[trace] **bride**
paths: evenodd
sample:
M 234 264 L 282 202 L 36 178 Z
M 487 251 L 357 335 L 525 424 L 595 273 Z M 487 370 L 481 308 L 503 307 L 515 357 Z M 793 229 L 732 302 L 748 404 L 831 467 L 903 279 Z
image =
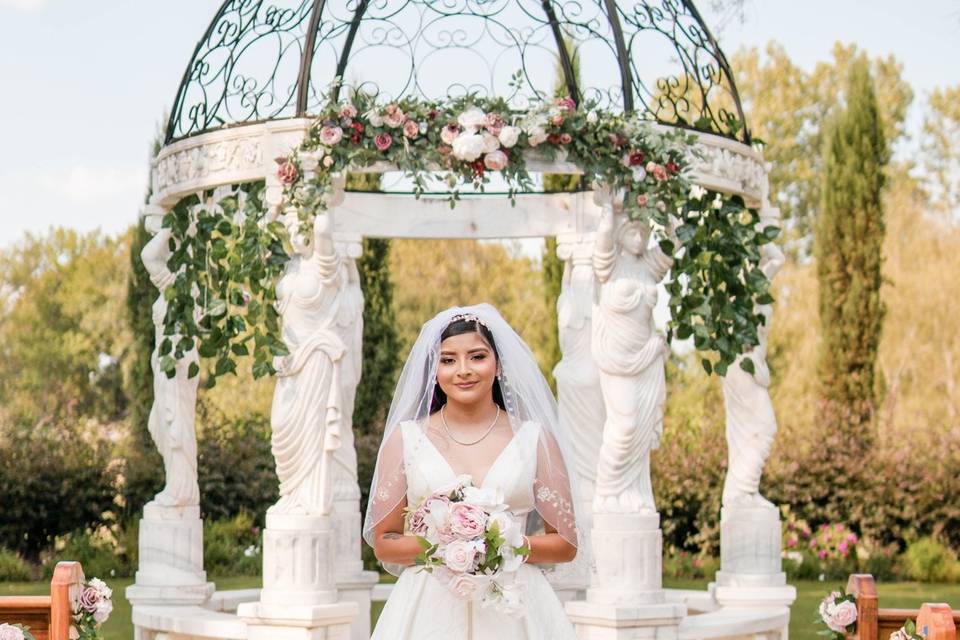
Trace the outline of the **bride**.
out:
M 537 565 L 572 561 L 583 538 L 578 534 L 564 433 L 558 433 L 557 406 L 529 348 L 491 305 L 485 304 L 443 311 L 424 326 L 404 366 L 389 413 L 373 479 L 364 528 L 364 538 L 387 569 L 400 576 L 374 630 L 372 640 L 575 640 L 575 633 L 558 598 Z M 510 615 L 455 596 L 438 575 L 418 569 L 413 562 L 423 549 L 405 527 L 405 507 L 417 505 L 426 496 L 457 481 L 465 473 L 477 488 L 501 492 L 509 511 L 525 525 L 530 553 L 515 575 L 523 607 L 521 615 Z

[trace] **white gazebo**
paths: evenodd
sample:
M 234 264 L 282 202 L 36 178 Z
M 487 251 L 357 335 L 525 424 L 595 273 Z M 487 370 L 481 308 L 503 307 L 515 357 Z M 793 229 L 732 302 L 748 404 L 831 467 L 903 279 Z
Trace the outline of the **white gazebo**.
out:
M 780 511 L 758 495 L 759 479 L 776 427 L 767 387 L 765 326 L 750 355 L 755 374 L 733 365 L 724 377 L 730 462 L 721 515 L 721 569 L 707 592 L 662 589 L 660 517 L 652 503 L 616 499 L 610 473 L 649 473 L 649 451 L 656 446 L 657 433 L 642 435 L 640 449 L 613 446 L 611 431 L 636 428 L 621 406 L 639 403 L 635 374 L 618 370 L 592 339 L 596 292 L 609 278 L 596 256 L 618 253 L 620 236 L 597 230 L 604 218 L 623 224 L 622 194 L 613 189 L 549 194 L 530 190 L 515 196 L 463 194 L 452 211 L 444 194 L 345 192 L 342 174 L 335 175 L 317 228 L 298 226 L 276 158 L 293 158 L 308 183 L 323 169 L 306 145 L 325 92 L 337 78 L 378 92 L 382 104 L 412 95 L 428 100 L 469 93 L 502 97 L 519 114 L 536 98 L 552 97 L 558 74 L 568 96 L 649 120 L 656 131 L 687 130 L 693 138 L 687 152 L 688 180 L 712 192 L 739 197 L 760 216 L 758 226 L 778 225 L 779 211 L 770 206 L 764 160 L 751 144 L 729 65 L 691 1 L 672 0 L 415 1 L 289 0 L 268 3 L 226 0 L 194 50 L 174 103 L 164 144 L 152 167 L 150 200 L 143 213 L 153 237 L 142 256 L 160 293 L 154 306 L 159 351 L 154 355 L 155 401 L 149 428 L 164 458 L 167 488 L 143 510 L 136 581 L 127 591 L 138 640 L 368 638 L 371 601 L 384 600 L 390 589 L 361 563 L 360 497 L 350 420 L 359 375 L 362 298 L 354 265 L 364 237 L 449 238 L 521 238 L 555 236 L 565 269 L 558 309 L 563 358 L 556 370 L 560 415 L 574 439 L 581 511 L 591 515 L 593 549 L 582 549 L 576 562 L 547 572 L 582 639 L 786 637 L 793 591 L 780 568 Z M 295 250 L 279 286 L 298 290 L 323 280 L 330 301 L 320 308 L 278 302 L 283 327 L 324 333 L 314 356 L 289 343 L 292 359 L 326 358 L 335 374 L 314 379 L 341 416 L 334 445 L 322 430 L 323 495 L 317 504 L 279 504 L 267 513 L 263 544 L 263 589 L 219 592 L 204 574 L 194 429 L 197 347 L 189 342 L 170 377 L 160 370 L 169 289 L 177 279 L 176 240 L 162 220 L 188 197 L 200 195 L 197 207 L 218 207 L 212 193 L 264 180 L 264 221 L 280 220 L 290 229 Z M 523 152 L 530 172 L 578 174 L 583 167 L 562 157 L 528 149 Z M 311 415 L 313 396 L 279 391 L 272 417 L 275 429 L 286 414 Z M 274 447 L 278 468 L 298 464 L 293 458 L 312 441 L 294 429 L 292 441 Z M 305 365 L 280 362 L 279 384 L 290 385 L 311 374 Z M 758 268 L 771 279 L 783 258 L 771 243 L 762 250 Z M 391 163 L 372 163 L 350 171 L 396 171 Z M 640 284 L 651 287 L 664 274 L 644 271 Z M 653 337 L 652 315 L 636 329 Z M 662 356 L 652 349 L 652 367 L 663 369 Z M 314 242 L 295 241 L 313 230 Z M 769 322 L 770 305 L 757 309 Z M 654 415 L 663 401 L 652 398 Z

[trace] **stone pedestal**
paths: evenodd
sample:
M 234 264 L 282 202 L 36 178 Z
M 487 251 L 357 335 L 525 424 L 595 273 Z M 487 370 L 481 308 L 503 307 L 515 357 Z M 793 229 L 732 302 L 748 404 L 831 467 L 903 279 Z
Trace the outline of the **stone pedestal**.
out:
M 662 533 L 659 529 L 659 514 L 611 514 L 595 513 L 593 517 L 592 542 L 595 571 L 584 601 L 566 602 L 566 610 L 577 631 L 579 640 L 670 640 L 678 637 L 678 625 L 686 613 L 686 606 L 680 603 L 667 602 L 662 587 Z
M 786 575 L 781 569 L 781 525 L 778 508 L 765 506 L 729 506 L 721 509 L 721 569 L 717 572 L 714 594 L 721 606 L 789 606 L 796 598 L 796 588 L 786 585 Z
M 362 571 L 356 574 L 337 577 L 337 588 L 340 600 L 345 603 L 354 603 L 357 608 L 357 614 L 351 626 L 350 640 L 369 640 L 372 631 L 370 625 L 370 618 L 373 587 L 379 582 L 379 573 L 372 571 Z
M 357 614 L 357 603 L 341 601 L 336 587 L 335 534 L 330 516 L 267 513 L 263 541 L 263 587 L 259 602 L 242 603 L 236 614 L 248 624 L 248 640 L 350 640 L 350 626 Z
M 214 584 L 206 581 L 206 574 L 203 568 L 203 531 L 198 506 L 170 507 L 149 503 L 144 508 L 144 516 L 139 522 L 139 568 L 135 576 L 135 583 L 126 589 L 126 596 L 132 604 L 199 605 L 206 602 L 215 590 Z

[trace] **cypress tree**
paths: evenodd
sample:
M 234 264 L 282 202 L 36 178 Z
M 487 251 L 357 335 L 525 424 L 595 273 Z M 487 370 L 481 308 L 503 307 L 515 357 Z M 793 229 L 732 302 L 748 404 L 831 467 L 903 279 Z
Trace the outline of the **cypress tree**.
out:
M 819 311 L 822 335 L 818 362 L 823 412 L 822 425 L 851 439 L 843 448 L 854 453 L 854 462 L 870 446 L 871 424 L 876 402 L 876 366 L 878 349 L 885 309 L 880 296 L 882 280 L 882 247 L 885 229 L 882 199 L 885 166 L 889 159 L 889 150 L 884 137 L 872 80 L 866 60 L 860 59 L 851 66 L 846 91 L 846 105 L 827 126 L 820 213 L 816 222 L 815 251 L 819 289 Z

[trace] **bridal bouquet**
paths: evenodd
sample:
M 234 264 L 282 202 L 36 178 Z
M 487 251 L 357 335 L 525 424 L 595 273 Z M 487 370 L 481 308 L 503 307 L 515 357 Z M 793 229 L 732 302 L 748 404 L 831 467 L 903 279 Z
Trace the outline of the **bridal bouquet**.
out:
M 508 511 L 501 492 L 474 487 L 470 475 L 461 475 L 453 486 L 428 495 L 417 507 L 408 510 L 408 529 L 416 536 L 424 549 L 415 562 L 441 581 L 460 598 L 467 600 L 479 600 L 481 604 L 511 615 L 517 615 L 522 609 L 520 589 L 515 580 L 516 573 L 529 551 L 518 519 Z

